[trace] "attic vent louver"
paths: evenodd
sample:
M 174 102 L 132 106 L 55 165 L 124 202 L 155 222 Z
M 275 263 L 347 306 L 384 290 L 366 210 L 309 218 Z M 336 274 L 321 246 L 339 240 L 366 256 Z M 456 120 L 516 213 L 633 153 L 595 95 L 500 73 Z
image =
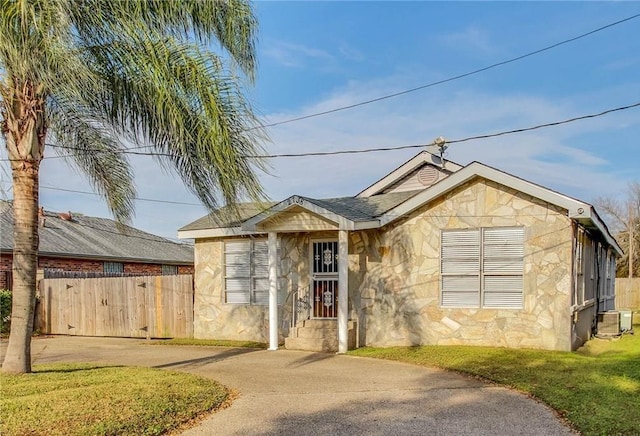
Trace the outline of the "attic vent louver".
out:
M 431 166 L 425 166 L 420 169 L 417 175 L 418 180 L 423 186 L 428 186 L 436 182 L 439 176 L 439 172 L 435 167 Z

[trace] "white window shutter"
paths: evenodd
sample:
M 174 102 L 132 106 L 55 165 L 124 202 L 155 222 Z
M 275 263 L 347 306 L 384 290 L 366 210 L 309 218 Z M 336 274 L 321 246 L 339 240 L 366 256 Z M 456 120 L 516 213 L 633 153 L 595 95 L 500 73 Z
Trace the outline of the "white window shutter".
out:
M 523 291 L 524 287 L 523 278 L 524 263 L 523 259 L 524 253 L 524 228 L 488 228 L 483 230 L 483 307 L 492 308 L 506 308 L 517 309 L 523 307 Z
M 250 254 L 251 244 L 249 240 L 239 240 L 235 241 L 227 241 L 224 243 L 225 253 L 225 290 L 226 302 L 230 304 L 246 304 L 250 303 L 250 290 L 251 286 L 250 279 L 251 275 Z
M 442 307 L 478 307 L 480 296 L 480 276 L 479 272 L 480 262 L 480 230 L 446 230 L 441 233 L 441 287 L 442 291 L 441 302 Z
M 226 302 L 232 304 L 250 304 L 267 305 L 269 288 L 268 257 L 268 245 L 266 240 L 245 239 L 225 242 L 225 286 Z

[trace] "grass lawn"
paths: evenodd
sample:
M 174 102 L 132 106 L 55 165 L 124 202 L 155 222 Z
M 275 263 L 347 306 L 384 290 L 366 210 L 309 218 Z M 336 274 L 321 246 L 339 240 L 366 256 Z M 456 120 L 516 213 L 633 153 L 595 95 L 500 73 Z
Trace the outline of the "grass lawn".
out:
M 437 346 L 379 348 L 361 348 L 348 353 L 352 355 L 388 359 L 452 370 L 481 377 L 531 394 L 555 409 L 585 435 L 640 435 L 640 325 L 635 325 L 636 335 L 626 335 L 618 339 L 610 340 L 594 339 L 575 353 L 532 350 L 519 350 L 487 347 Z
M 230 395 L 227 389 L 214 381 L 183 373 L 135 367 L 100 366 L 84 364 L 37 365 L 32 374 L 12 375 L 0 374 L 0 435 L 85 435 L 104 434 L 155 435 L 177 428 L 205 413 L 222 406 Z
M 267 344 L 261 342 L 228 340 L 200 339 L 161 339 L 159 340 L 152 340 L 147 343 L 151 345 L 166 345 L 189 346 L 209 346 L 224 347 L 247 348 L 267 349 Z

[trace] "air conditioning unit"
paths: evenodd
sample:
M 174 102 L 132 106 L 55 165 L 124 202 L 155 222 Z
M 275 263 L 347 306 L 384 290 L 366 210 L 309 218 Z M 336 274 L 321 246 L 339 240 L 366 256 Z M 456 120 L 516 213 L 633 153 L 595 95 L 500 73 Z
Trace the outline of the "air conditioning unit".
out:
M 620 327 L 622 332 L 631 332 L 633 328 L 633 312 L 630 310 L 620 310 Z
M 616 336 L 621 334 L 620 325 L 620 312 L 616 311 L 599 312 L 596 319 L 598 319 L 597 328 L 598 335 L 607 336 Z

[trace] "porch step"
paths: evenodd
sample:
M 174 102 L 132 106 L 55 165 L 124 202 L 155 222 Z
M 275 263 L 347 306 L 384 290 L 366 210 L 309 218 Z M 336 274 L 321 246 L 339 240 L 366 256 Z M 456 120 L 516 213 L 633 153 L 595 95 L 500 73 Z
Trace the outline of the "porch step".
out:
M 338 333 L 337 320 L 333 319 L 326 320 L 318 319 L 300 321 L 297 326 L 290 329 L 290 336 L 285 339 L 285 348 L 290 349 L 321 352 L 338 352 Z M 356 345 L 356 321 L 348 321 L 348 349 L 354 349 Z
M 312 338 L 290 337 L 285 338 L 285 349 L 321 352 L 338 352 L 338 345 L 337 334 L 336 337 L 330 338 Z

